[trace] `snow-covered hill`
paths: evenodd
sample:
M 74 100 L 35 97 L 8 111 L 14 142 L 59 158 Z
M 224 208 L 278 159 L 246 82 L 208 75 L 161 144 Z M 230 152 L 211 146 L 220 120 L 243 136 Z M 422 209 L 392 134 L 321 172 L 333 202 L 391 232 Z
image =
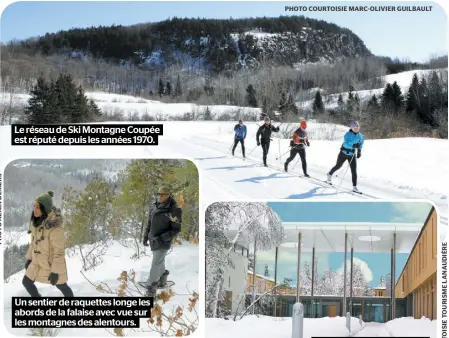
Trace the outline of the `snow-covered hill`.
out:
M 132 258 L 134 251 L 116 242 L 112 242 L 103 258 L 103 262 L 93 270 L 81 273 L 82 267 L 81 259 L 78 252 L 74 255 L 66 255 L 69 279 L 68 284 L 72 289 L 75 296 L 95 297 L 100 296 L 118 296 L 113 294 L 100 292 L 96 287 L 101 283 L 106 283 L 113 292 L 118 292 L 120 274 L 124 271 L 134 270 L 136 274 L 135 281 L 145 281 L 148 276 L 151 264 L 151 252 L 147 250 L 148 255 L 137 260 Z M 199 292 L 199 247 L 188 243 L 182 245 L 174 246 L 171 252 L 166 257 L 166 267 L 170 272 L 169 279 L 177 283 L 171 288 L 175 294 L 167 303 L 162 305 L 165 314 L 172 315 L 178 306 L 184 307 L 184 317 L 192 321 L 197 320 L 197 313 L 188 311 L 189 299 L 192 291 Z M 15 335 L 26 336 L 30 331 L 25 328 L 11 328 L 11 297 L 29 297 L 21 282 L 24 275 L 24 270 L 10 277 L 9 283 L 4 283 L 3 287 L 4 305 L 4 323 L 8 331 Z M 82 329 L 72 328 L 63 328 L 57 336 L 109 336 L 105 328 L 86 328 Z M 161 336 L 153 330 L 154 326 L 149 324 L 146 319 L 140 319 L 140 329 L 124 329 L 124 334 L 132 336 Z M 63 295 L 56 288 L 50 285 L 35 283 L 42 296 L 58 297 Z M 130 283 L 129 290 L 135 296 L 139 296 L 139 292 L 135 291 L 135 286 Z M 198 311 L 199 303 L 197 302 L 194 310 Z M 164 329 L 167 330 L 166 323 Z
M 385 87 L 368 90 L 364 90 L 352 91 L 353 95 L 357 94 L 362 104 L 366 104 L 369 99 L 375 94 L 379 100 L 387 83 L 393 84 L 395 81 L 399 85 L 404 96 L 406 95 L 413 78 L 414 74 L 417 74 L 418 78 L 430 76 L 434 70 L 439 74 L 441 73 L 447 80 L 448 74 L 446 69 L 415 70 L 388 75 L 381 77 L 382 83 L 383 81 Z M 324 104 L 326 109 L 332 109 L 334 110 L 338 108 L 338 100 L 340 93 L 345 103 L 348 98 L 349 92 L 336 93 L 327 95 L 325 93 L 321 92 Z M 313 105 L 314 99 L 296 102 L 299 107 L 305 110 L 311 110 Z M 312 92 L 315 93 L 316 89 Z

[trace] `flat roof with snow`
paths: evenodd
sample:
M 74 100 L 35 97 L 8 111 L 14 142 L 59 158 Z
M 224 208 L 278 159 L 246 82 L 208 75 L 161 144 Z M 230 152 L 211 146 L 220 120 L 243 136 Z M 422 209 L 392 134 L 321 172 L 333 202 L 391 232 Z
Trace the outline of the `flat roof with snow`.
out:
M 355 252 L 389 252 L 393 247 L 393 238 L 396 233 L 396 253 L 410 253 L 419 234 L 423 225 L 422 223 L 383 223 L 359 222 L 283 222 L 285 234 L 280 248 L 297 248 L 298 242 L 298 233 L 301 232 L 302 240 L 301 251 L 310 252 L 315 248 L 316 252 L 344 252 L 345 246 L 345 233 L 348 233 L 348 252 L 352 247 Z M 241 236 L 239 243 L 247 246 L 251 245 L 245 236 Z

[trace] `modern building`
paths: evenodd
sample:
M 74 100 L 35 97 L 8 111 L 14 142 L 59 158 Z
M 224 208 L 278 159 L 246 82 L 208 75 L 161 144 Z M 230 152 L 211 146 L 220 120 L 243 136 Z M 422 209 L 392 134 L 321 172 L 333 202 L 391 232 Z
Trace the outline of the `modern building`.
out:
M 233 263 L 227 265 L 225 270 L 224 283 L 223 288 L 226 293 L 226 306 L 229 314 L 241 312 L 245 306 L 245 297 L 247 293 L 247 280 L 249 259 L 248 258 L 249 254 L 248 249 L 238 244 L 235 244 L 230 254 L 230 261 Z
M 253 280 L 254 279 L 254 275 L 253 271 L 249 270 L 248 269 L 247 276 L 247 293 L 252 293 L 253 291 L 253 287 L 255 286 L 256 293 L 258 293 L 258 294 L 267 292 L 273 289 L 276 284 L 275 285 L 275 281 L 273 278 L 258 274 L 255 274 L 255 284 Z
M 406 299 L 407 315 L 416 318 L 426 317 L 430 319 L 437 319 L 437 313 L 436 309 L 437 299 L 436 275 L 437 271 L 437 215 L 436 210 L 432 208 L 407 260 L 403 270 L 398 279 L 395 289 L 395 295 L 397 299 Z
M 374 288 L 374 295 L 354 296 L 352 285 L 346 285 L 345 278 L 343 290 L 348 290 L 341 296 L 329 296 L 315 295 L 312 287 L 311 295 L 300 295 L 297 288 L 276 292 L 276 304 L 268 315 L 284 317 L 291 317 L 293 305 L 299 301 L 304 305 L 305 317 L 343 316 L 349 311 L 354 318 L 361 316 L 364 321 L 384 322 L 398 317 L 411 316 L 418 318 L 422 316 L 432 319 L 436 319 L 436 277 L 437 265 L 436 261 L 437 247 L 437 212 L 432 208 L 424 224 L 407 223 L 306 223 L 284 222 L 285 238 L 278 251 L 285 247 L 298 249 L 298 262 L 302 252 L 311 252 L 313 258 L 316 252 L 343 252 L 345 256 L 344 263 L 345 274 L 351 276 L 348 281 L 352 281 L 352 268 L 354 253 L 364 253 L 369 252 L 390 253 L 390 261 L 385 262 L 392 267 L 386 287 Z M 396 264 L 395 259 L 396 253 L 409 253 L 408 259 L 397 281 L 395 281 Z M 247 287 L 246 305 L 250 304 L 255 299 Z M 274 278 L 275 285 L 282 282 Z M 298 281 L 301 273 L 298 265 Z M 294 289 L 297 295 L 291 294 Z M 312 272 L 314 267 L 312 257 Z M 253 281 L 246 279 L 246 283 Z

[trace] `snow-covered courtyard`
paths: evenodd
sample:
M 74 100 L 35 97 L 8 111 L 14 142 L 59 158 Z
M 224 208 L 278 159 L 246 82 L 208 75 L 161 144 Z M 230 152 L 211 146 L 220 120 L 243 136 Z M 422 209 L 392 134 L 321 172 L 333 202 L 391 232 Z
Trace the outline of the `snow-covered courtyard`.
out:
M 437 321 L 424 318 L 420 319 L 406 318 L 399 318 L 386 323 L 360 323 L 357 318 L 351 318 L 351 332 L 346 328 L 346 318 L 338 317 L 331 318 L 327 317 L 323 318 L 304 318 L 304 334 L 303 338 L 320 337 L 424 337 L 437 338 Z M 292 318 L 279 318 L 263 316 L 249 315 L 240 320 L 236 321 L 220 319 L 206 319 L 206 336 L 211 338 L 232 337 L 240 338 L 247 337 L 269 338 L 273 337 L 284 338 L 292 338 Z

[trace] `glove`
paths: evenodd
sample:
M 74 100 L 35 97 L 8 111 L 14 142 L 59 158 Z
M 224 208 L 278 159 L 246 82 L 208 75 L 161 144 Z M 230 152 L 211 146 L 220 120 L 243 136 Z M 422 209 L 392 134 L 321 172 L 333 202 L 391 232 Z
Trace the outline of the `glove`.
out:
M 25 270 L 27 270 L 28 266 L 31 264 L 32 260 L 27 260 L 27 262 L 25 264 Z
M 257 146 L 260 146 L 260 142 L 258 140 L 257 142 Z
M 57 273 L 53 273 L 53 272 L 49 275 L 48 279 L 52 285 L 56 285 L 57 282 L 59 277 Z
M 357 144 L 353 144 L 353 149 L 359 149 L 360 147 L 360 143 L 355 143 Z
M 307 139 L 306 143 L 308 147 L 310 147 L 310 143 Z
M 361 153 L 360 149 L 357 153 L 357 158 L 360 158 L 361 157 Z
M 149 246 L 148 239 L 148 237 L 145 237 L 143 241 L 143 245 L 145 246 Z
M 154 246 L 156 246 L 161 243 L 161 241 L 159 237 L 155 237 L 150 239 L 150 243 Z

